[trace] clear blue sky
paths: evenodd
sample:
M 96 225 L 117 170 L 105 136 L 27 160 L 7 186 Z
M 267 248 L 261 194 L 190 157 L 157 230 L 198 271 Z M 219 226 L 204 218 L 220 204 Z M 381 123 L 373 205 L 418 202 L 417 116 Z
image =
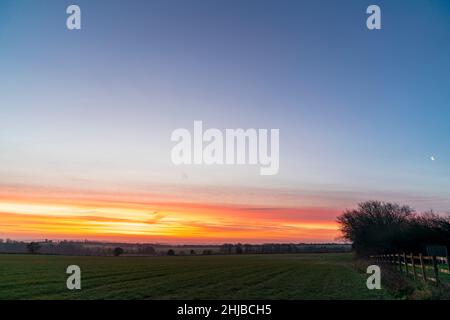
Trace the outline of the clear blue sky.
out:
M 336 200 L 337 206 L 350 204 L 361 198 L 381 198 L 409 203 L 421 209 L 450 210 L 450 2 L 445 0 L 421 1 L 152 1 L 60 1 L 2 0 L 0 6 L 0 182 L 7 184 L 96 184 L 101 182 L 128 185 L 181 183 L 204 186 L 261 187 L 323 194 L 323 201 Z M 260 178 L 257 168 L 206 168 L 174 167 L 170 161 L 170 132 L 179 127 L 191 128 L 194 120 L 203 120 L 206 127 L 227 128 L 280 128 L 280 175 Z M 74 2 L 82 9 L 82 31 L 67 31 L 65 8 Z M 370 31 L 366 28 L 366 7 L 377 3 L 382 9 L 382 30 Z

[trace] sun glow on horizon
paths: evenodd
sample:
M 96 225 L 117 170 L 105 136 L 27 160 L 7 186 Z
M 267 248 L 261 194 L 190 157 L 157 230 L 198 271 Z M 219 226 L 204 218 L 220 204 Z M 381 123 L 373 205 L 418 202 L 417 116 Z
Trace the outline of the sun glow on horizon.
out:
M 301 210 L 293 208 L 272 208 L 249 208 L 242 206 L 205 203 L 174 202 L 134 203 L 130 201 L 121 202 L 114 198 L 95 200 L 90 197 L 81 197 L 74 199 L 61 196 L 50 199 L 34 200 L 32 195 L 28 193 L 20 196 L 9 197 L 3 193 L 0 197 L 0 225 L 2 233 L 12 237 L 69 238 L 100 239 L 111 240 L 124 238 L 133 241 L 200 242 L 246 241 L 254 243 L 271 241 L 290 242 L 313 241 L 334 241 L 338 235 L 337 227 L 331 211 L 328 219 L 314 219 L 307 217 L 302 218 Z

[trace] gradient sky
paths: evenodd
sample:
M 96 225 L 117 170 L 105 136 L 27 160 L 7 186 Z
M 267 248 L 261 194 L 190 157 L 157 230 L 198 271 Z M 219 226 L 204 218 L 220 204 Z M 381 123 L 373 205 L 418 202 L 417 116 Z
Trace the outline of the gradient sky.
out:
M 271 241 L 333 241 L 339 236 L 334 218 L 344 209 L 353 207 L 360 201 L 375 199 L 409 204 L 420 211 L 432 209 L 440 213 L 450 212 L 450 4 L 447 0 L 419 1 L 215 1 L 124 1 L 2 0 L 0 4 L 0 238 L 31 239 L 54 238 L 176 242 Z M 174 129 L 182 127 L 192 130 L 194 120 L 202 120 L 206 128 L 280 128 L 280 170 L 277 176 L 259 176 L 259 166 L 175 166 L 170 161 L 171 134 Z M 78 4 L 82 11 L 82 31 L 68 31 L 65 26 L 67 5 Z M 366 28 L 366 7 L 377 3 L 382 9 L 382 30 L 370 31 Z

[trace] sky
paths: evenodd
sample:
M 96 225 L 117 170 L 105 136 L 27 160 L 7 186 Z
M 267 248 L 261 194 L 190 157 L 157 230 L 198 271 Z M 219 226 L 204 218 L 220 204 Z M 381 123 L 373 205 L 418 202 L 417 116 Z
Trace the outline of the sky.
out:
M 341 1 L 171 0 L 167 1 L 71 0 L 2 0 L 0 4 L 0 238 L 27 239 L 87 239 L 174 243 L 269 242 L 329 242 L 340 238 L 335 216 L 365 200 L 393 201 L 410 205 L 418 211 L 450 212 L 450 3 L 444 0 L 390 1 Z M 280 169 L 276 176 L 260 176 L 258 166 L 174 165 L 171 160 L 171 133 L 178 128 L 193 129 L 194 120 L 201 120 L 206 128 L 276 128 L 280 130 Z M 82 29 L 69 31 L 66 27 L 66 8 L 71 4 L 79 4 L 82 14 Z M 366 8 L 373 3 L 381 7 L 382 30 L 368 30 Z

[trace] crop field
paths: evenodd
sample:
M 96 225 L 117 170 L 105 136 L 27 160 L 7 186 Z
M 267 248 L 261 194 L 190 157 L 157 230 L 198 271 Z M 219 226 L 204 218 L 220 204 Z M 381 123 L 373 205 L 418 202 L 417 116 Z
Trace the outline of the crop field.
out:
M 351 254 L 289 254 L 267 255 L 237 255 L 138 257 L 81 257 L 38 255 L 0 255 L 0 299 L 391 299 L 385 290 L 368 290 L 366 286 L 366 274 L 359 273 L 354 269 Z M 70 265 L 78 265 L 81 269 L 81 290 L 70 291 L 66 287 L 66 268 Z

